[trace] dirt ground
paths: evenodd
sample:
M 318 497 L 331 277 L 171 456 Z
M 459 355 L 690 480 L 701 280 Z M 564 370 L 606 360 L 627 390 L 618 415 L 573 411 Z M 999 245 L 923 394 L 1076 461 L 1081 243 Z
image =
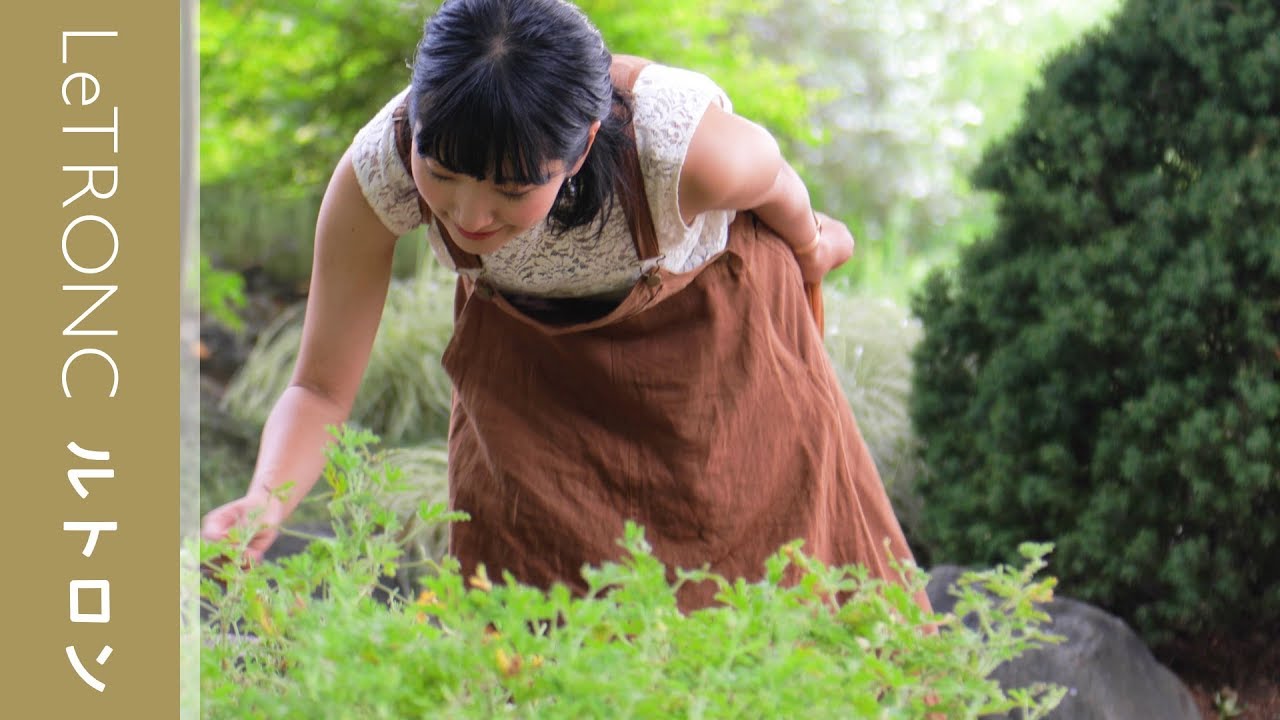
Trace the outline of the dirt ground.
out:
M 1244 638 L 1217 638 L 1165 649 L 1157 654 L 1158 658 L 1174 671 L 1190 689 L 1204 718 L 1211 720 L 1234 718 L 1238 720 L 1280 720 L 1280 629 Z M 1229 713 L 1233 698 L 1237 714 Z

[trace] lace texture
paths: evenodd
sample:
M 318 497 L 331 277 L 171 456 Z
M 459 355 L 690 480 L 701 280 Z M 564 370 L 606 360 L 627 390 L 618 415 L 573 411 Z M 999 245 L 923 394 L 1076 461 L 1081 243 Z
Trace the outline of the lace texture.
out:
M 684 224 L 678 204 L 679 175 L 694 131 L 711 101 L 731 112 L 731 104 L 724 92 L 703 74 L 651 63 L 640 72 L 634 88 L 636 142 L 648 200 L 663 257 L 661 265 L 674 273 L 694 270 L 725 248 L 732 210 L 699 214 L 691 225 Z M 622 207 L 616 203 L 601 231 L 598 221 L 556 236 L 545 223 L 517 237 L 495 252 L 481 257 L 484 275 L 498 290 L 544 297 L 618 296 L 625 293 L 642 273 Z M 423 223 L 415 185 L 397 156 L 391 114 L 408 89 L 389 102 L 354 138 L 352 159 L 360 186 L 379 218 L 391 231 L 401 235 Z M 430 225 L 426 233 L 437 259 L 450 270 L 455 268 L 436 226 Z
M 368 202 L 384 225 L 398 236 L 405 234 L 424 222 L 417 200 L 418 192 L 411 175 L 407 173 L 397 153 L 392 115 L 410 90 L 406 88 L 385 105 L 356 135 L 351 146 L 351 160 L 357 180 Z

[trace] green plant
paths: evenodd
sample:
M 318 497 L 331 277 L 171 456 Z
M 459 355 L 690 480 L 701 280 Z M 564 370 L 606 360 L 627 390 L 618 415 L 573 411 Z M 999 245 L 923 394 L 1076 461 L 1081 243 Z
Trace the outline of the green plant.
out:
M 200 5 L 201 141 L 201 183 L 231 180 L 277 199 L 322 186 L 351 138 L 379 107 L 409 83 L 409 68 L 426 19 L 439 3 L 434 0 L 411 4 L 398 0 L 318 0 L 240 0 Z M 748 115 L 784 134 L 801 138 L 812 134 L 806 120 L 811 93 L 797 83 L 797 69 L 752 53 L 749 36 L 736 30 L 744 20 L 777 4 L 760 0 L 713 0 L 694 7 L 679 0 L 584 0 L 577 4 L 593 19 L 614 52 L 638 54 L 705 72 L 723 83 Z
M 863 292 L 889 296 L 903 303 L 932 267 L 954 260 L 955 252 L 992 225 L 993 203 L 989 193 L 977 193 L 966 180 L 983 147 L 1013 126 L 1021 97 L 1036 78 L 1042 60 L 1112 12 L 1118 0 L 881 0 L 877 2 L 830 2 L 826 0 L 793 0 L 750 25 L 758 46 L 765 55 L 805 67 L 802 82 L 830 92 L 810 110 L 809 121 L 827 135 L 828 141 L 817 145 L 784 142 L 790 158 L 799 165 L 817 205 L 848 223 L 858 239 L 857 253 L 836 275 L 854 280 Z
M 1045 71 L 1043 86 L 1028 96 L 1021 125 L 984 158 L 976 180 L 1001 194 L 998 228 L 967 251 L 954 275 L 936 274 L 915 303 L 926 332 L 916 351 L 913 417 L 928 470 L 917 485 L 924 499 L 924 528 L 935 557 L 982 563 L 1009 556 L 1023 537 L 1051 537 L 1058 543 L 1054 570 L 1068 592 L 1116 611 L 1157 643 L 1174 634 L 1263 628 L 1280 624 L 1280 300 L 1280 55 L 1280 9 L 1270 0 L 1213 3 L 1190 0 L 1130 0 L 1109 27 L 1056 59 Z
M 1219 720 L 1228 720 L 1242 715 L 1243 709 L 1239 701 L 1238 693 L 1234 689 L 1225 687 L 1214 694 L 1213 701 L 1214 709 L 1218 716 Z
M 325 473 L 336 537 L 316 540 L 303 554 L 249 568 L 218 562 L 247 537 L 203 546 L 199 554 L 208 574 L 201 582 L 206 611 L 200 660 L 202 717 L 402 718 L 407 717 L 822 717 L 923 718 L 934 712 L 954 719 L 1022 707 L 1029 717 L 1041 717 L 1062 697 L 1062 689 L 1037 687 L 1004 693 L 987 676 L 997 664 L 1049 638 L 1038 627 L 1044 617 L 1034 606 L 1051 595 L 1052 579 L 1035 579 L 1047 547 L 1028 547 L 1025 566 L 969 574 L 960 585 L 957 615 L 975 617 L 974 627 L 923 611 L 912 599 L 925 578 L 907 568 L 908 586 L 871 581 L 862 567 L 828 568 L 806 557 L 795 544 L 778 550 L 761 582 L 729 581 L 701 571 L 681 572 L 676 585 L 646 544 L 640 527 L 628 526 L 619 561 L 584 571 L 592 589 L 587 597 L 573 598 L 562 585 L 543 591 L 480 572 L 464 578 L 451 557 L 434 564 L 416 597 L 392 596 L 386 605 L 372 598 L 381 580 L 397 570 L 399 514 L 377 503 L 378 487 L 398 476 L 368 453 L 372 435 L 346 430 L 336 438 Z M 723 605 L 683 615 L 676 608 L 675 589 L 679 582 L 716 582 Z M 423 522 L 464 520 L 424 501 L 418 513 Z M 782 578 L 794 570 L 799 580 L 783 584 Z M 830 600 L 837 593 L 848 599 L 836 607 Z
M 244 277 L 235 272 L 215 268 L 208 255 L 200 254 L 200 310 L 232 330 L 240 331 L 245 323 L 238 313 L 246 304 Z
M 446 439 L 438 438 L 419 445 L 388 449 L 379 456 L 379 460 L 398 470 L 403 481 L 397 486 L 385 486 L 378 489 L 377 502 L 380 506 L 388 508 L 397 514 L 401 527 L 397 535 L 397 544 L 401 547 L 405 561 L 402 565 L 401 578 L 410 583 L 417 582 L 428 565 L 443 558 L 447 552 L 448 542 L 447 524 L 423 521 L 419 511 L 423 504 L 445 506 L 448 501 L 448 457 Z

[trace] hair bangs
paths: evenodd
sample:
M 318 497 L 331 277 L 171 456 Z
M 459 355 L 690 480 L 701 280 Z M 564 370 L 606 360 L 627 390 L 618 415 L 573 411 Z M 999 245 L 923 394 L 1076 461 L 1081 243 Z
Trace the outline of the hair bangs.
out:
M 636 152 L 630 129 L 633 108 L 629 93 L 622 93 L 611 83 L 611 57 L 599 33 L 579 9 L 564 0 L 444 0 L 427 24 L 415 58 L 409 104 L 418 151 L 451 172 L 504 185 L 540 185 L 549 182 L 558 161 L 578 169 L 565 175 L 547 220 L 557 233 L 598 221 L 602 230 L 620 189 L 628 193 L 626 208 L 636 196 L 643 205 L 643 187 L 631 188 L 621 173 L 624 158 Z M 597 120 L 601 123 L 591 144 L 591 125 Z
M 442 93 L 430 99 L 430 110 L 420 120 L 416 138 L 421 152 L 452 172 L 480 179 L 491 179 L 498 185 L 541 185 L 549 181 L 548 163 L 558 158 L 547 134 L 541 131 L 530 110 L 529 104 L 511 96 L 510 91 L 475 76 L 453 83 Z

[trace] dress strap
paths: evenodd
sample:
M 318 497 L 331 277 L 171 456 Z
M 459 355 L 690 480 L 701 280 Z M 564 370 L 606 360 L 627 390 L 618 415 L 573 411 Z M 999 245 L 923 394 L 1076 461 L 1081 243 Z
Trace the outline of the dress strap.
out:
M 625 125 L 629 146 L 623 154 L 621 175 L 617 189 L 638 257 L 645 264 L 653 264 L 661 253 L 645 189 L 643 175 L 639 161 L 633 118 L 627 118 Z M 638 75 L 651 61 L 631 55 L 614 55 L 611 70 L 611 77 L 615 87 L 630 98 Z

